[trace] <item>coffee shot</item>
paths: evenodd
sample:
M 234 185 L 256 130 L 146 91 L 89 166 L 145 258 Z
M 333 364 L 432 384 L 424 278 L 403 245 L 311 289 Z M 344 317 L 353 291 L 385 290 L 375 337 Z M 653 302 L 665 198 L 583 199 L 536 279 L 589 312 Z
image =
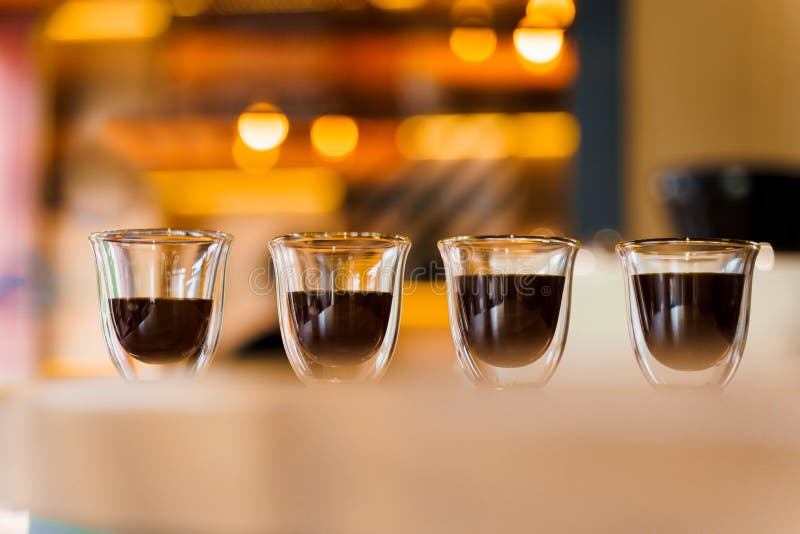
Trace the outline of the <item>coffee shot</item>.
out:
M 135 359 L 148 364 L 170 364 L 197 357 L 207 334 L 212 311 L 212 299 L 136 298 L 115 298 L 109 299 L 112 320 L 117 337 L 122 348 Z
M 517 368 L 536 362 L 547 350 L 553 338 L 558 323 L 566 277 L 553 275 L 506 275 L 490 274 L 456 276 L 454 281 L 458 307 L 458 323 L 471 355 L 489 365 L 506 368 Z
M 724 358 L 734 341 L 740 316 L 745 279 L 744 274 L 724 273 L 656 273 L 634 275 L 632 281 L 645 340 L 648 348 L 657 361 L 672 369 L 680 371 L 700 371 L 714 366 Z
M 289 293 L 288 302 L 291 320 L 300 345 L 310 359 L 323 366 L 357 365 L 369 360 L 382 345 L 389 322 L 391 312 L 393 296 L 391 292 L 355 291 L 295 291 Z

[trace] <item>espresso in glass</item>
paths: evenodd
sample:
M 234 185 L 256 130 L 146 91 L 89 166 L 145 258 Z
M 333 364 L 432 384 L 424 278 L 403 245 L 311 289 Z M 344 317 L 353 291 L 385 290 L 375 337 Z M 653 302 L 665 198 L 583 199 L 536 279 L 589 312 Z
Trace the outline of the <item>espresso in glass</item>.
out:
M 446 269 L 451 330 L 458 360 L 468 377 L 477 384 L 498 387 L 522 385 L 543 385 L 550 379 L 558 364 L 565 344 L 569 317 L 570 289 L 573 266 L 579 243 L 571 239 L 512 235 L 506 236 L 460 236 L 439 241 L 439 247 Z
M 225 269 L 232 238 L 229 234 L 211 231 L 167 229 L 140 229 L 94 233 L 90 238 L 97 268 L 103 333 L 112 361 L 123 376 L 131 380 L 147 380 L 197 375 L 208 367 L 215 351 L 221 327 Z
M 289 295 L 289 306 L 292 323 L 298 342 L 311 359 L 322 365 L 358 365 L 372 358 L 383 342 L 389 323 L 392 306 L 393 296 L 392 292 L 368 291 L 291 291 Z
M 273 239 L 269 245 L 277 279 L 277 297 L 281 334 L 289 361 L 299 379 L 306 384 L 373 382 L 379 380 L 387 370 L 396 345 L 402 294 L 403 270 L 411 243 L 407 237 L 364 232 L 319 232 L 290 234 Z
M 735 341 L 745 282 L 745 275 L 732 273 L 655 273 L 634 275 L 633 280 L 642 329 L 647 346 L 655 359 L 664 365 L 678 371 L 695 371 L 707 369 L 717 364 L 730 349 Z
M 535 362 L 543 356 L 553 339 L 558 322 L 566 277 L 555 275 L 484 275 L 461 275 L 455 278 L 455 290 L 457 294 L 459 316 L 458 325 L 471 353 L 475 358 L 494 366 L 508 368 L 522 367 Z
M 111 314 L 115 332 L 122 347 L 132 357 L 144 363 L 157 364 L 175 363 L 188 359 L 197 359 L 208 331 L 212 309 L 212 299 L 184 298 L 110 298 Z
M 626 273 L 629 331 L 639 364 L 648 381 L 657 386 L 694 386 L 721 387 L 729 383 L 739 365 L 745 345 L 749 315 L 752 273 L 759 246 L 753 242 L 721 239 L 657 239 L 619 243 L 616 248 Z

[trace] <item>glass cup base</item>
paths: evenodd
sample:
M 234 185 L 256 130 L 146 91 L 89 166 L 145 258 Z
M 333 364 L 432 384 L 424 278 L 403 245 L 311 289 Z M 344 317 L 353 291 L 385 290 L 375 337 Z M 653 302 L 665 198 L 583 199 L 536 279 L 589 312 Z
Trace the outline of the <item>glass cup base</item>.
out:
M 472 356 L 465 350 L 457 350 L 459 364 L 471 382 L 478 386 L 496 389 L 515 388 L 541 388 L 547 384 L 556 370 L 561 354 L 560 348 L 552 347 L 543 356 L 533 363 L 524 366 L 514 367 L 504 367 L 492 365 Z
M 299 380 L 305 385 L 324 384 L 357 383 L 365 383 L 377 381 L 384 376 L 389 364 L 389 355 L 378 356 L 359 365 L 322 365 L 302 356 L 294 357 L 290 354 L 290 362 Z
M 122 376 L 129 380 L 148 381 L 171 380 L 177 380 L 194 377 L 202 374 L 205 370 L 207 366 L 196 360 L 192 362 L 186 361 L 180 361 L 172 363 L 148 363 L 140 361 L 128 355 L 125 359 L 125 365 L 121 366 L 114 362 L 117 366 L 118 370 Z
M 664 365 L 654 358 L 644 358 L 636 349 L 636 360 L 647 381 L 653 386 L 659 389 L 720 389 L 726 387 L 733 377 L 741 361 L 741 352 L 732 349 L 714 365 L 705 369 L 693 370 L 677 370 Z

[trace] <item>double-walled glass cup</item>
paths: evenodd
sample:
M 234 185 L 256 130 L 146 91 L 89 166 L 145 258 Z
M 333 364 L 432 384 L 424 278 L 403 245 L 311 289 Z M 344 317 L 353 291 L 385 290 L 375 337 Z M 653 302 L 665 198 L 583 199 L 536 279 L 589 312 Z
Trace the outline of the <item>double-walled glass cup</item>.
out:
M 89 238 L 96 262 L 102 325 L 105 339 L 113 362 L 121 374 L 129 380 L 148 379 L 194 375 L 206 369 L 212 360 L 221 328 L 226 261 L 233 236 L 219 232 L 164 229 L 143 229 L 93 233 Z
M 446 272 L 451 330 L 459 362 L 469 377 L 477 384 L 501 387 L 520 385 L 545 385 L 554 372 L 562 355 L 568 331 L 573 265 L 580 244 L 572 239 L 529 236 L 461 236 L 438 241 Z
M 625 273 L 629 332 L 638 363 L 647 380 L 655 386 L 725 387 L 732 378 L 740 362 L 746 341 L 749 316 L 752 276 L 759 245 L 755 242 L 721 239 L 655 239 L 619 243 L 616 248 Z
M 368 382 L 378 380 L 385 372 L 395 349 L 400 312 L 404 265 L 411 243 L 407 237 L 368 233 L 341 232 L 291 234 L 273 239 L 269 245 L 276 271 L 279 319 L 284 346 L 293 369 L 303 383 Z

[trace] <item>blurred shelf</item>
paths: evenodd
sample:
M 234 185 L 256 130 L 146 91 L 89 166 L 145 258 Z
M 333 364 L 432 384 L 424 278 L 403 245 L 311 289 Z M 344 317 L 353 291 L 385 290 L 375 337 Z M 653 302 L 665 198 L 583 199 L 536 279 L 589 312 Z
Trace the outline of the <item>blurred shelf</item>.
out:
M 484 61 L 474 63 L 458 59 L 450 49 L 450 31 L 407 30 L 390 34 L 367 31 L 345 34 L 326 31 L 295 33 L 289 31 L 265 33 L 235 32 L 224 30 L 194 30 L 190 32 L 177 32 L 166 39 L 163 55 L 164 79 L 191 87 L 248 81 L 263 83 L 264 92 L 278 86 L 293 87 L 298 83 L 311 81 L 357 94 L 383 91 L 404 79 L 423 84 L 433 81 L 444 87 L 472 87 L 478 89 L 503 91 L 524 90 L 558 91 L 567 89 L 574 82 L 577 71 L 577 50 L 568 40 L 558 62 L 539 67 L 523 62 L 515 52 L 510 33 L 500 33 L 495 53 Z
M 228 28 L 212 29 L 202 28 L 169 32 L 159 39 L 136 42 L 120 41 L 53 44 L 47 51 L 59 83 L 67 87 L 118 87 L 117 91 L 146 90 L 148 105 L 217 113 L 236 113 L 253 102 L 265 99 L 277 103 L 288 113 L 317 108 L 321 113 L 353 113 L 358 108 L 360 115 L 454 111 L 528 111 L 532 109 L 567 109 L 578 70 L 577 48 L 568 38 L 559 56 L 553 62 L 538 65 L 522 60 L 515 50 L 510 33 L 499 33 L 496 48 L 490 58 L 476 63 L 459 59 L 450 48 L 450 31 L 408 30 L 385 35 L 372 30 L 353 33 L 337 33 L 329 31 L 295 32 L 284 30 L 265 32 L 236 32 Z M 96 95 L 111 98 L 106 92 Z
M 112 118 L 105 123 L 102 139 L 107 147 L 133 167 L 143 170 L 242 168 L 250 170 L 267 170 L 273 167 L 301 167 L 316 163 L 341 171 L 355 178 L 385 174 L 392 167 L 409 160 L 443 161 L 465 159 L 499 159 L 515 157 L 524 159 L 566 161 L 575 154 L 580 143 L 580 128 L 575 118 L 566 112 L 540 112 L 517 114 L 460 114 L 420 115 L 406 119 L 382 118 L 356 118 L 358 132 L 357 142 L 352 151 L 339 158 L 326 157 L 314 149 L 310 134 L 311 117 L 290 117 L 288 137 L 276 150 L 262 151 L 250 149 L 238 140 L 235 117 L 209 116 L 126 117 Z

